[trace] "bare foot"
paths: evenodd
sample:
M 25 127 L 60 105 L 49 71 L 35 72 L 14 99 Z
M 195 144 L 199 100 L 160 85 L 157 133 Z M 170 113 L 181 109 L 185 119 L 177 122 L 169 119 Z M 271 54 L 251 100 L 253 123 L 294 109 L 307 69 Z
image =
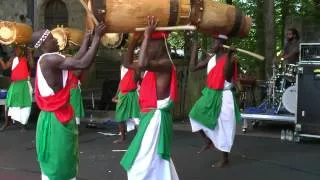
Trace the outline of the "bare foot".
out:
M 222 161 L 221 161 L 217 163 L 212 165 L 212 167 L 217 168 L 224 168 L 228 166 L 229 166 L 229 161 L 225 160 L 224 160 Z
M 210 142 L 206 144 L 200 149 L 200 151 L 196 152 L 199 154 L 211 148 L 213 148 L 213 146 L 212 142 Z
M 125 140 L 121 138 L 112 142 L 116 144 L 121 144 L 125 142 Z

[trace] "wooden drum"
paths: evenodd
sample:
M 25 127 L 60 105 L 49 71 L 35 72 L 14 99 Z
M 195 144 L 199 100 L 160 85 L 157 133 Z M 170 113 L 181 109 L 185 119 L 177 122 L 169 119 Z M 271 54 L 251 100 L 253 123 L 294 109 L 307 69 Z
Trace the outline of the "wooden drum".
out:
M 189 23 L 189 16 L 191 9 L 190 0 L 86 0 L 88 6 L 93 12 L 97 12 L 103 10 L 105 11 L 105 15 L 104 20 L 107 25 L 107 33 L 126 33 L 135 31 L 135 28 L 141 27 L 145 27 L 147 24 L 147 16 L 154 16 L 159 19 L 159 26 L 166 26 L 185 25 Z M 90 17 L 87 17 L 87 25 L 91 28 L 93 24 L 91 21 Z
M 210 34 L 216 33 L 223 34 L 229 36 L 233 36 L 244 37 L 248 35 L 251 28 L 252 22 L 251 17 L 245 16 L 242 11 L 234 6 L 210 0 L 191 0 L 191 5 L 192 7 L 190 20 L 192 24 L 198 26 L 199 30 L 205 33 Z
M 28 43 L 31 41 L 32 33 L 32 27 L 26 24 L 13 22 L 5 21 L 0 21 L 0 43 L 5 45 L 9 45 L 14 43 L 16 44 L 23 45 Z

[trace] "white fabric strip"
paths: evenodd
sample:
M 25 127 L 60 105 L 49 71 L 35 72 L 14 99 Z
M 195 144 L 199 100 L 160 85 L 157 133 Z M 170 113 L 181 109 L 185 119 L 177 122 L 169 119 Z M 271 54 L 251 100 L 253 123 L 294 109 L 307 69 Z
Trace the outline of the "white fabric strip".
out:
M 121 66 L 121 81 L 125 75 L 128 71 L 128 69 L 123 66 Z
M 207 74 L 209 74 L 211 70 L 215 67 L 216 63 L 216 55 L 214 55 L 209 61 L 207 67 Z
M 16 68 L 19 63 L 19 58 L 17 57 L 16 56 L 13 60 L 11 69 L 14 70 Z
M 66 57 L 62 55 L 56 52 L 57 53 L 48 53 L 41 55 L 38 61 L 37 66 L 37 78 L 40 95 L 43 97 L 45 97 L 49 96 L 54 95 L 54 91 L 53 90 L 48 84 L 43 75 L 41 68 L 40 63 L 44 56 L 48 55 L 55 54 L 59 55 L 65 58 Z M 63 87 L 65 87 L 68 76 L 68 70 L 64 70 L 62 71 L 63 79 Z
M 132 167 L 128 172 L 128 180 L 179 180 L 175 167 L 171 159 L 170 161 L 162 159 L 157 152 L 157 148 L 159 136 L 161 121 L 161 110 L 156 110 L 147 128 L 141 143 L 141 146 L 137 156 Z M 167 106 L 170 100 L 169 98 L 165 98 L 167 99 L 157 101 L 157 107 L 162 108 Z

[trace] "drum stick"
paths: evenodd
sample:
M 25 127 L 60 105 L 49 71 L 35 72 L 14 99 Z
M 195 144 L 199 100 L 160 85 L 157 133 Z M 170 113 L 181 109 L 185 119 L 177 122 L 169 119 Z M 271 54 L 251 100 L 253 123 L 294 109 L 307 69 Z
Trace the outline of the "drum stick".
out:
M 158 27 L 157 26 L 156 31 L 167 31 L 182 30 L 195 30 L 198 28 L 195 26 L 190 25 L 187 25 L 183 26 L 178 26 L 162 27 Z M 134 30 L 139 31 L 145 31 L 146 28 L 137 28 Z
M 85 9 L 87 13 L 92 19 L 94 21 L 95 25 L 98 25 L 99 24 L 97 19 L 96 18 L 93 14 L 91 10 L 89 9 L 87 5 L 84 1 L 85 0 L 79 0 L 82 5 Z
M 264 60 L 265 58 L 265 57 L 255 53 L 245 50 L 238 48 L 236 48 L 236 50 L 243 53 L 251 56 L 256 58 L 260 60 Z M 224 45 L 222 46 L 225 48 L 230 49 L 230 46 Z

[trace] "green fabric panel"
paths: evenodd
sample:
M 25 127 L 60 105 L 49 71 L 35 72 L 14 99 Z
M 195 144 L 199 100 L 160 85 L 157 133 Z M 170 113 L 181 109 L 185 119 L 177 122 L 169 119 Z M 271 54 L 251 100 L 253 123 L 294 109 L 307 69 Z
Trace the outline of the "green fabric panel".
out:
M 190 118 L 197 121 L 208 128 L 212 129 L 216 128 L 215 127 L 221 111 L 222 101 L 222 95 L 223 91 L 221 90 L 215 90 L 205 87 L 202 91 L 202 95 L 192 108 L 189 114 Z
M 117 122 L 121 122 L 126 121 L 133 118 L 139 118 L 140 108 L 139 109 L 138 98 L 138 94 L 136 90 L 134 91 L 132 91 L 125 94 L 122 94 L 121 91 L 118 95 L 118 102 L 116 106 L 116 110 L 115 119 Z
M 10 86 L 7 94 L 6 103 L 7 107 L 31 107 L 32 103 L 32 98 L 30 95 L 30 91 L 28 83 L 28 80 L 24 80 L 20 81 L 16 81 L 12 82 Z
M 223 90 L 216 90 L 205 87 L 202 92 L 202 95 L 192 108 L 189 114 L 189 117 L 197 121 L 203 125 L 208 128 L 213 129 L 216 127 L 219 116 L 221 111 L 223 94 Z M 236 120 L 238 123 L 242 120 L 241 119 L 240 111 L 235 99 L 235 92 L 232 88 L 232 92 L 234 100 L 234 108 Z
M 38 160 L 40 164 L 41 171 L 52 180 L 68 180 L 76 176 L 78 171 L 78 132 L 76 124 L 74 120 L 71 120 L 68 124 L 64 125 L 59 122 L 56 118 L 53 112 L 41 111 L 38 119 L 36 133 L 36 148 Z
M 84 117 L 85 113 L 84 115 L 84 108 L 83 101 L 80 88 L 72 88 L 70 91 L 70 103 L 72 106 L 74 110 L 75 116 L 75 117 L 79 117 L 80 118 Z
M 161 122 L 160 127 L 159 138 L 157 147 L 157 151 L 158 153 L 163 159 L 168 160 L 170 159 L 170 155 L 172 144 L 172 108 L 174 104 L 171 100 L 168 105 L 166 107 L 159 109 L 161 114 Z M 153 110 L 147 113 L 141 113 L 140 116 L 140 121 L 139 128 L 138 132 L 130 145 L 127 151 L 123 157 L 120 163 L 126 171 L 130 170 L 136 158 L 141 147 L 141 143 L 145 134 L 147 128 L 149 124 L 151 119 L 153 118 L 155 111 L 156 110 Z

